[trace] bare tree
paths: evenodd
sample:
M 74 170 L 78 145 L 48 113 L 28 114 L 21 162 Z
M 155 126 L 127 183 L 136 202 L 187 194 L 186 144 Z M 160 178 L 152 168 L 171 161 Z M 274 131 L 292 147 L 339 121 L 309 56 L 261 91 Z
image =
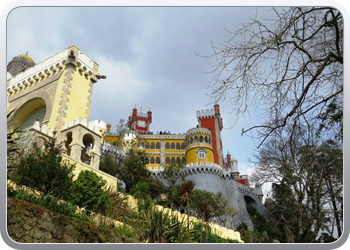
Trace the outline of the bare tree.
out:
M 252 178 L 259 183 L 272 182 L 281 187 L 285 186 L 290 188 L 289 199 L 284 199 L 285 204 L 277 204 L 276 207 L 280 206 L 277 220 L 280 221 L 289 228 L 299 242 L 314 242 L 320 230 L 329 228 L 330 222 L 335 218 L 339 237 L 341 233 L 342 219 L 341 213 L 342 201 L 342 151 L 335 145 L 335 142 L 324 142 L 316 135 L 315 129 L 299 126 L 294 126 L 288 130 L 292 136 L 276 132 L 266 140 L 256 155 L 256 167 Z M 292 204 L 290 205 L 291 200 L 295 201 L 292 213 L 295 215 L 290 217 Z M 298 233 L 301 229 L 302 234 Z
M 250 112 L 250 108 L 258 108 L 263 110 L 264 123 L 242 130 L 242 134 L 255 130 L 260 141 L 259 147 L 276 129 L 283 128 L 288 124 L 293 124 L 299 119 L 309 120 L 318 118 L 331 105 L 335 105 L 337 109 L 342 110 L 343 84 L 343 19 L 341 13 L 336 9 L 329 7 L 293 7 L 289 8 L 272 8 L 268 20 L 257 15 L 237 31 L 228 31 L 233 37 L 225 43 L 212 44 L 213 53 L 205 58 L 215 58 L 217 63 L 212 73 L 213 77 L 209 84 L 210 94 L 216 102 L 228 99 L 232 102 L 233 111 L 239 116 Z

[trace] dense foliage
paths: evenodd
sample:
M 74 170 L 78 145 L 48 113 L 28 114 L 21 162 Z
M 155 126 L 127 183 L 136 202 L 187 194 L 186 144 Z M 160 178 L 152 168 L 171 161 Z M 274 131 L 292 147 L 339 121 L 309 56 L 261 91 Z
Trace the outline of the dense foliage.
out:
M 18 184 L 23 185 L 32 189 L 40 192 L 45 195 L 51 195 L 60 198 L 65 198 L 70 194 L 73 183 L 73 171 L 75 166 L 64 160 L 61 155 L 61 145 L 56 144 L 56 138 L 52 138 L 44 143 L 44 149 L 34 148 L 32 153 L 29 154 L 20 158 L 18 164 L 12 173 L 10 178 Z
M 124 182 L 125 186 L 125 191 L 130 194 L 131 189 L 140 181 L 149 180 L 150 176 L 149 170 L 147 170 L 146 165 L 148 162 L 148 157 L 145 152 L 145 151 L 134 148 L 130 148 L 127 153 L 125 157 L 116 170 L 116 177 L 120 180 Z
M 69 201 L 74 204 L 80 207 L 85 208 L 85 212 L 88 216 L 91 212 L 100 213 L 104 213 L 112 204 L 110 200 L 110 195 L 107 191 L 103 189 L 106 185 L 106 181 L 95 173 L 91 171 L 86 170 L 80 172 L 77 179 L 74 182 L 73 187 L 69 196 Z

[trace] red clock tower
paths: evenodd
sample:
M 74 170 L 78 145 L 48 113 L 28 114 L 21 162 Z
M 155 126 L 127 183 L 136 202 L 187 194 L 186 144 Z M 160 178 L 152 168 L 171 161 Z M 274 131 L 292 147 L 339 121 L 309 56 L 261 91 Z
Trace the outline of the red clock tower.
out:
M 134 107 L 131 114 L 128 119 L 128 128 L 137 132 L 141 134 L 145 134 L 149 133 L 149 128 L 150 124 L 152 121 L 152 113 L 150 110 L 146 113 L 138 112 L 136 108 L 137 107 Z

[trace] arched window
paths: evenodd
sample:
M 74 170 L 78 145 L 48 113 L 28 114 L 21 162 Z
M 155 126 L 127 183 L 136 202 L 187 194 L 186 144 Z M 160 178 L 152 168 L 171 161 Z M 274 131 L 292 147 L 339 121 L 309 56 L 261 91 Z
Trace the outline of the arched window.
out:
M 170 149 L 170 144 L 167 142 L 165 145 L 165 149 Z
M 151 149 L 155 149 L 155 143 L 153 141 L 151 144 Z
M 184 149 L 182 150 L 186 149 L 186 144 L 184 143 L 181 144 L 181 149 Z
M 176 143 L 176 149 L 178 150 L 182 149 L 180 147 L 180 143 Z
M 156 157 L 156 164 L 160 164 L 160 157 Z
M 160 143 L 158 141 L 156 144 L 156 149 L 160 149 Z
M 171 143 L 171 149 L 175 149 L 175 143 Z
M 175 157 L 172 157 L 171 159 L 171 163 L 175 163 Z
M 206 151 L 204 149 L 200 149 L 197 151 L 197 155 L 198 159 L 205 159 L 206 157 Z
M 165 162 L 166 164 L 170 164 L 170 157 L 166 157 Z
M 67 132 L 65 145 L 66 149 L 66 153 L 69 157 L 71 153 L 71 149 L 70 144 L 72 141 L 72 132 L 69 132 L 68 134 Z
M 93 135 L 87 134 L 86 133 L 83 137 L 82 141 L 85 147 L 84 148 L 81 153 L 81 160 L 83 163 L 90 164 L 91 158 L 90 151 L 93 149 L 94 145 L 94 140 L 92 136 Z
M 176 160 L 177 163 L 181 163 L 181 161 L 180 157 L 177 157 Z
M 154 157 L 150 157 L 150 164 L 154 164 L 155 162 L 155 161 Z
M 182 157 L 182 163 L 186 163 L 186 158 L 184 157 Z
M 145 147 L 145 149 L 149 149 L 150 147 L 150 146 L 149 142 L 146 142 Z

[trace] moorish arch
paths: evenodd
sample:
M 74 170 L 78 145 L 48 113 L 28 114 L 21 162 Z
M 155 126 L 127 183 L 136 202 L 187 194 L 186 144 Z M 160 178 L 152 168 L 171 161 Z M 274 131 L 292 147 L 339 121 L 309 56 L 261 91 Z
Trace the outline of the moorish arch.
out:
M 25 101 L 16 108 L 16 112 L 14 115 L 14 120 L 18 121 L 20 125 L 21 124 L 26 120 L 28 116 L 34 112 L 37 109 L 41 107 L 45 106 L 45 114 L 41 122 L 39 123 L 44 124 L 48 124 L 49 121 L 52 113 L 52 110 L 53 102 L 51 97 L 46 91 L 42 90 L 43 91 L 35 91 L 29 94 Z

